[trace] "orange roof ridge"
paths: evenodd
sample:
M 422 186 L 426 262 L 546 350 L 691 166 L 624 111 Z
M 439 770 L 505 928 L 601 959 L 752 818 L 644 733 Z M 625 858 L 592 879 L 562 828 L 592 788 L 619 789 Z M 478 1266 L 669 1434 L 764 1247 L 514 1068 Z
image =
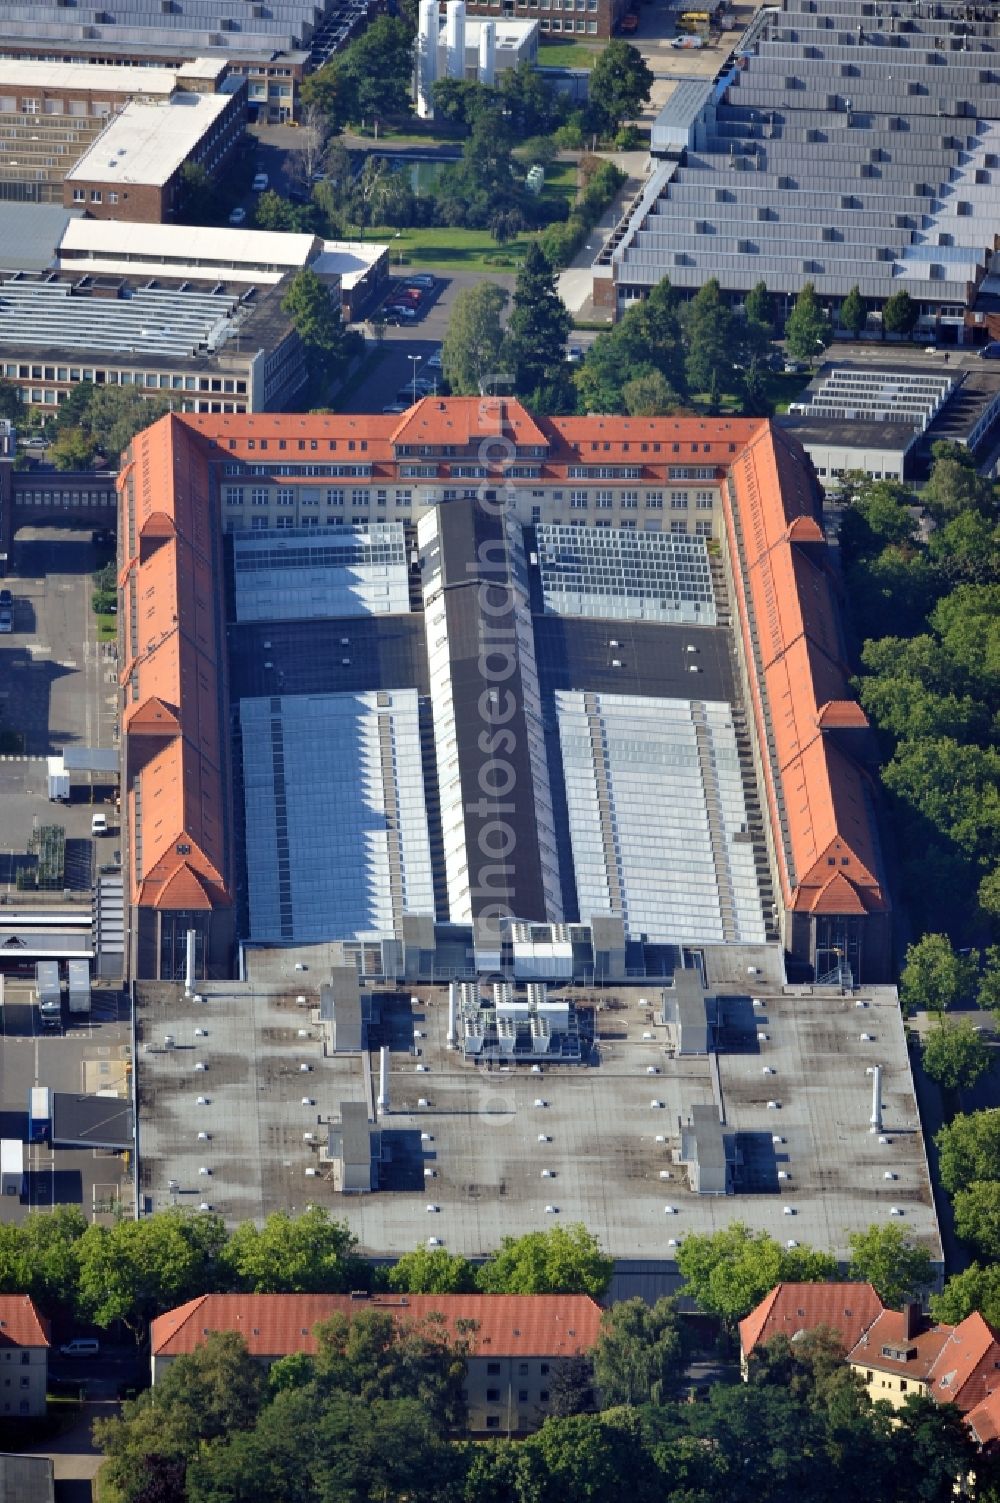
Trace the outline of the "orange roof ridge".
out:
M 885 1309 L 873 1286 L 867 1280 L 823 1283 L 779 1283 L 739 1325 L 741 1349 L 748 1357 L 756 1347 L 781 1334 L 794 1339 L 797 1334 L 824 1326 L 838 1332 L 848 1352 Z
M 339 1294 L 208 1294 L 160 1317 L 151 1326 L 151 1346 L 154 1356 L 174 1356 L 193 1351 L 210 1331 L 239 1331 L 253 1355 L 264 1356 L 317 1351 L 314 1331 L 316 1324 L 338 1313 L 348 1317 L 369 1309 L 384 1310 L 402 1323 L 418 1323 L 429 1316 L 442 1316 L 453 1334 L 462 1334 L 461 1323 L 474 1322 L 476 1329 L 467 1335 L 474 1353 L 493 1356 L 567 1356 L 590 1350 L 597 1340 L 602 1310 L 588 1295 L 377 1295 L 361 1298 Z
M 160 696 L 152 695 L 140 703 L 128 707 L 123 716 L 123 725 L 135 734 L 174 735 L 180 731 L 181 726 L 176 707 L 167 705 Z
M 811 894 L 808 904 L 809 910 L 815 913 L 825 912 L 832 913 L 854 913 L 862 915 L 868 911 L 857 887 L 844 873 L 837 872 Z
M 31 1297 L 25 1294 L 9 1294 L 0 1296 L 0 1347 L 19 1346 L 50 1346 L 50 1322 L 41 1316 Z

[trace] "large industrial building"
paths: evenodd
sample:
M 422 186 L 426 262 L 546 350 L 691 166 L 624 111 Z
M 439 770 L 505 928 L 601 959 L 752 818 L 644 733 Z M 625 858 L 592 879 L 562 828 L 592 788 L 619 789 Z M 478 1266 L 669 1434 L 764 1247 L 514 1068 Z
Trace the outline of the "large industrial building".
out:
M 372 0 L 274 0 L 268 4 L 247 4 L 245 0 L 126 0 L 106 8 L 84 9 L 64 0 L 42 0 L 36 4 L 10 0 L 4 7 L 0 54 L 6 58 L 54 63 L 71 61 L 103 65 L 126 72 L 138 67 L 172 68 L 205 55 L 230 65 L 229 72 L 246 77 L 250 105 L 266 120 L 277 123 L 294 118 L 298 107 L 298 87 L 309 68 L 321 66 L 348 42 L 369 17 Z
M 799 446 L 765 420 L 534 418 L 516 401 L 426 398 L 401 416 L 192 414 L 167 417 L 136 438 L 121 470 L 121 667 L 126 853 L 132 918 L 129 972 L 139 979 L 181 976 L 186 929 L 198 930 L 198 976 L 232 975 L 254 945 L 346 944 L 368 975 L 466 977 L 505 968 L 514 923 L 542 927 L 550 938 L 577 928 L 581 974 L 666 975 L 679 963 L 781 974 L 781 946 L 793 976 L 871 982 L 890 974 L 890 910 L 874 812 L 866 719 L 851 695 L 813 473 Z M 534 976 L 548 978 L 539 946 Z
M 201 167 L 215 180 L 223 172 L 243 134 L 248 111 L 243 77 L 230 71 L 224 58 L 196 58 L 172 68 L 143 66 L 129 68 L 72 62 L 13 59 L 0 57 L 0 200 L 27 203 L 64 203 L 98 218 L 160 222 L 174 218 L 182 202 L 183 169 L 189 164 Z
M 663 157 L 599 256 L 594 269 L 594 302 L 618 312 L 666 276 L 678 289 L 695 291 L 712 275 L 736 301 L 761 280 L 788 305 L 807 281 L 833 311 L 854 285 L 877 311 L 894 292 L 906 290 L 919 307 L 921 326 L 955 340 L 974 331 L 977 291 L 989 272 L 1000 197 L 1000 71 L 997 66 L 998 23 L 990 10 L 950 0 L 918 7 L 852 6 L 841 0 L 786 0 L 759 12 L 736 53 L 714 83 L 692 81 L 677 88 L 653 130 L 653 149 Z

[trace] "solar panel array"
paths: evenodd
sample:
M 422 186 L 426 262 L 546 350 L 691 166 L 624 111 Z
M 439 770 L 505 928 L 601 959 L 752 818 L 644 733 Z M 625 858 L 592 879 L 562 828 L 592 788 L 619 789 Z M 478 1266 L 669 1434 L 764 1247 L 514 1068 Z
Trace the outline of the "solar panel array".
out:
M 951 377 L 929 373 L 885 372 L 854 369 L 834 369 L 798 402 L 791 405 L 789 412 L 815 418 L 870 422 L 898 422 L 914 428 L 925 428 L 947 400 L 955 383 Z
M 240 296 L 230 290 L 213 291 L 139 287 L 117 297 L 85 295 L 68 282 L 12 279 L 0 285 L 0 345 L 22 348 L 51 348 L 188 357 L 200 349 L 216 349 L 232 331 Z
M 404 527 L 401 523 L 386 523 L 364 528 L 332 528 L 236 533 L 234 537 L 235 601 L 238 621 L 294 620 L 378 614 L 404 614 L 410 610 Z
M 535 532 L 545 611 L 551 614 L 655 622 L 715 625 L 716 613 L 706 541 L 699 537 L 615 529 L 594 529 L 561 525 L 540 525 Z

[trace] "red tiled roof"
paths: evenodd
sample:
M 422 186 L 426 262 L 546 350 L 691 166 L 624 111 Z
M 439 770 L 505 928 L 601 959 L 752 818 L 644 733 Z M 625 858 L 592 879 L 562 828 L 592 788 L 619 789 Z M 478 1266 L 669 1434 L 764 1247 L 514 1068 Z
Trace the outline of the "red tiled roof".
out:
M 153 1321 L 151 1328 L 151 1345 L 153 1356 L 175 1356 L 192 1352 L 211 1331 L 240 1331 L 252 1355 L 269 1358 L 297 1352 L 313 1353 L 318 1348 L 313 1333 L 315 1325 L 338 1312 L 349 1317 L 363 1310 L 386 1310 L 399 1322 L 420 1322 L 432 1315 L 442 1316 L 454 1333 L 457 1322 L 475 1322 L 478 1328 L 470 1338 L 472 1349 L 482 1355 L 566 1356 L 589 1350 L 597 1340 L 601 1310 L 590 1297 L 570 1295 L 442 1295 L 376 1296 L 360 1299 L 347 1295 L 202 1295 Z
M 50 1331 L 49 1322 L 40 1316 L 31 1298 L 25 1295 L 0 1295 L 0 1348 L 13 1346 L 24 1347 L 48 1347 L 50 1343 Z
M 886 1310 L 862 1336 L 848 1356 L 852 1364 L 928 1383 L 935 1362 L 951 1333 L 952 1327 L 936 1325 L 925 1326 L 913 1337 L 906 1337 L 906 1313 Z M 915 1355 L 905 1360 L 883 1355 L 883 1346 L 912 1350 Z
M 784 901 L 791 910 L 856 913 L 884 912 L 889 904 L 880 882 L 876 836 L 864 772 L 842 747 L 833 743 L 831 733 L 864 729 L 868 721 L 850 698 L 830 577 L 809 551 L 822 542 L 808 468 L 790 436 L 768 425 L 749 442 L 732 465 L 724 497 L 731 556 L 743 565 L 734 569 L 739 625 L 748 662 L 756 666 L 750 677 L 750 692 L 759 739 L 771 749 L 764 765 L 764 785 L 773 829 L 784 836 L 776 845 Z
M 1000 1388 L 997 1388 L 967 1413 L 966 1421 L 980 1445 L 990 1445 L 1000 1440 Z
M 927 1382 L 929 1395 L 940 1403 L 953 1403 L 963 1411 L 975 1409 L 988 1397 L 1000 1390 L 1000 1338 L 980 1314 L 974 1313 L 954 1327 L 946 1324 L 926 1325 L 915 1338 L 905 1339 L 905 1314 L 886 1311 L 849 1354 L 852 1363 L 903 1376 L 912 1376 Z M 907 1361 L 885 1356 L 881 1349 L 885 1345 L 915 1348 L 915 1355 Z
M 931 1375 L 931 1395 L 940 1402 L 955 1402 L 963 1410 L 973 1408 L 1000 1386 L 1000 1342 L 995 1331 L 978 1312 L 974 1312 L 951 1330 L 934 1364 Z
M 739 1325 L 741 1349 L 747 1357 L 759 1346 L 782 1334 L 792 1339 L 799 1331 L 810 1331 L 821 1326 L 832 1329 L 840 1335 L 846 1351 L 850 1351 L 865 1330 L 878 1318 L 884 1307 L 873 1285 L 865 1282 L 839 1283 L 782 1283 L 775 1286 L 765 1298 Z
M 220 723 L 221 675 L 219 583 L 213 565 L 213 528 L 208 473 L 202 441 L 178 416 L 168 415 L 137 436 L 119 480 L 125 558 L 121 576 L 125 657 L 119 674 L 126 698 L 121 724 L 126 737 L 128 819 L 136 837 L 128 843 L 131 900 L 143 906 L 207 908 L 231 904 L 224 730 Z

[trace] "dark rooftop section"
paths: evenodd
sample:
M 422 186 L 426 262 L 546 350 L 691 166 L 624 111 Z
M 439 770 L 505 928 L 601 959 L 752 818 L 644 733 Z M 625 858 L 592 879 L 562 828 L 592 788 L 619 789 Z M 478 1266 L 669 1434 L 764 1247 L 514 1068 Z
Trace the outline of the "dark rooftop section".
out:
M 647 696 L 734 702 L 734 685 L 728 628 L 538 616 L 534 618 L 536 655 L 543 698 L 560 689 Z M 687 651 L 693 644 L 697 653 Z
M 423 696 L 429 692 L 423 620 L 419 614 L 389 617 L 361 616 L 329 620 L 232 625 L 229 629 L 230 689 L 232 701 L 277 693 L 306 695 L 386 689 L 414 688 Z
M 93 1096 L 54 1092 L 52 1098 L 52 1141 L 54 1145 L 66 1147 L 88 1147 L 127 1150 L 134 1149 L 133 1111 L 131 1102 L 115 1097 Z
M 778 422 L 802 444 L 817 443 L 904 452 L 918 440 L 919 430 L 914 421 L 872 422 L 795 415 L 778 417 Z

